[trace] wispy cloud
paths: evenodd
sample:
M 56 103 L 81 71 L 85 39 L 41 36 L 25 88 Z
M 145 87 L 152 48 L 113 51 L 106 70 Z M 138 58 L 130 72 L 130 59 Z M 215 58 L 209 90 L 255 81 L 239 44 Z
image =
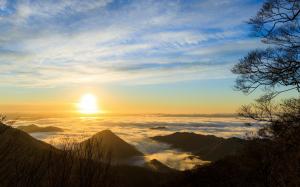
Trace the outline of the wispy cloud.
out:
M 258 42 L 248 38 L 245 22 L 257 9 L 258 3 L 250 0 L 218 1 L 158 1 L 150 0 L 140 1 L 134 0 L 126 2 L 109 0 L 93 0 L 81 1 L 77 0 L 63 1 L 43 1 L 39 0 L 31 1 L 21 0 L 16 2 L 0 0 L 0 71 L 5 72 L 0 75 L 0 84 L 14 84 L 26 86 L 53 86 L 73 83 L 77 84 L 89 82 L 93 83 L 117 81 L 135 84 L 143 84 L 169 82 L 196 79 L 222 78 L 230 76 L 229 71 L 229 64 L 236 62 L 241 55 L 251 48 L 257 47 Z
M 0 0 L 0 10 L 4 10 L 6 6 L 6 2 L 7 4 L 6 0 Z

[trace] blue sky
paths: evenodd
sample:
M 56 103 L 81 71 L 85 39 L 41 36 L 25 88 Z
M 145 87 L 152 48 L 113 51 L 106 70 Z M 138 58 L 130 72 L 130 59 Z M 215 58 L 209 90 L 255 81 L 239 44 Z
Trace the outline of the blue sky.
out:
M 199 92 L 212 93 L 217 87 L 226 92 L 236 95 L 232 89 L 234 77 L 230 71 L 231 67 L 244 55 L 252 49 L 262 47 L 259 39 L 250 37 L 250 29 L 246 22 L 250 17 L 254 16 L 261 5 L 263 1 L 250 0 L 97 0 L 45 1 L 41 0 L 0 0 L 0 71 L 0 92 L 4 93 L 0 102 L 9 103 L 17 93 L 24 92 L 29 93 L 38 92 L 42 97 L 47 95 L 51 89 L 62 90 L 72 87 L 95 87 L 110 90 L 118 90 L 118 93 L 128 93 L 128 89 L 136 90 L 135 95 L 142 94 L 145 98 L 154 96 L 143 92 L 144 90 L 153 89 L 158 100 L 168 97 L 162 93 L 165 88 L 186 90 L 186 98 L 189 92 L 196 88 Z M 24 102 L 32 102 L 36 99 L 24 96 Z M 176 100 L 180 100 L 182 96 L 175 94 Z

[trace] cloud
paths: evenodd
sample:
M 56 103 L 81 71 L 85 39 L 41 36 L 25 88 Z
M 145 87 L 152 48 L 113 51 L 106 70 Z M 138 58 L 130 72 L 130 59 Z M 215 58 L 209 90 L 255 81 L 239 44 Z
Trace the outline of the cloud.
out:
M 219 117 L 190 117 L 186 118 L 178 117 L 174 117 L 163 118 L 159 115 L 146 116 L 140 115 L 134 115 L 132 116 L 104 116 L 100 118 L 41 118 L 35 119 L 28 118 L 16 120 L 15 126 L 33 124 L 40 126 L 56 126 L 64 129 L 64 132 L 50 133 L 32 133 L 31 135 L 39 139 L 55 145 L 59 147 L 64 143 L 68 141 L 72 141 L 79 142 L 88 138 L 94 134 L 102 130 L 109 129 L 111 130 L 123 139 L 134 146 L 146 155 L 145 160 L 148 161 L 153 159 L 157 159 L 170 167 L 182 170 L 192 168 L 197 164 L 201 164 L 205 163 L 196 157 L 191 157 L 191 154 L 174 149 L 171 148 L 170 145 L 158 142 L 148 138 L 159 135 L 166 135 L 177 132 L 190 132 L 213 135 L 227 138 L 230 137 L 244 137 L 246 132 L 256 132 L 257 125 L 253 124 L 253 126 L 244 126 L 246 121 L 238 118 L 226 117 L 223 118 Z M 161 126 L 167 127 L 164 129 L 151 129 L 152 127 L 156 127 Z
M 25 1 L 8 2 L 0 0 L 0 70 L 6 72 L 0 75 L 0 83 L 24 86 L 54 86 L 70 84 L 96 83 L 120 81 L 129 84 L 152 84 L 187 80 L 210 79 L 230 77 L 229 65 L 237 61 L 239 57 L 247 51 L 258 46 L 258 41 L 248 39 L 245 23 L 241 20 L 247 20 L 256 10 L 258 3 L 250 1 L 224 1 L 213 2 L 208 0 L 202 1 L 140 1 L 132 0 L 125 3 L 109 0 L 95 0 L 81 1 L 77 0 L 63 1 Z
M 0 10 L 1 10 L 5 9 L 7 2 L 6 0 L 0 0 Z
M 190 154 L 177 151 L 170 150 L 166 150 L 158 153 L 146 156 L 146 160 L 151 161 L 149 160 L 156 159 L 158 160 L 169 167 L 179 170 L 186 170 L 191 169 L 197 165 L 202 165 L 208 163 L 207 161 L 203 161 L 196 157 Z
M 12 17 L 15 19 L 22 19 L 25 21 L 29 21 L 30 17 L 35 17 L 44 19 L 59 15 L 59 16 L 70 15 L 77 13 L 81 13 L 104 7 L 112 1 L 110 0 L 90 0 L 82 1 L 78 0 L 56 1 L 44 1 L 38 0 L 34 1 L 24 0 L 19 0 L 21 1 L 16 1 L 16 3 L 12 5 L 15 9 L 15 13 L 12 13 Z

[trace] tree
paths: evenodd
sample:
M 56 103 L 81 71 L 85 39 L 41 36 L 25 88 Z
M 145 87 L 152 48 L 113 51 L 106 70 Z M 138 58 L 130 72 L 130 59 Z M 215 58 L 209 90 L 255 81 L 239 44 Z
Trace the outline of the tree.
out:
M 233 67 L 232 72 L 238 75 L 235 88 L 246 93 L 251 93 L 261 86 L 265 89 L 266 94 L 259 98 L 253 104 L 242 106 L 240 112 L 240 116 L 253 119 L 259 121 L 263 121 L 265 125 L 259 130 L 261 136 L 267 138 L 274 138 L 291 128 L 291 124 L 295 125 L 300 128 L 300 125 L 298 121 L 300 113 L 300 99 L 288 99 L 279 104 L 272 100 L 280 93 L 291 90 L 296 90 L 300 92 L 300 0 L 267 0 L 254 18 L 250 19 L 249 23 L 253 28 L 254 35 L 262 38 L 262 42 L 269 45 L 269 48 L 263 49 L 257 49 L 250 52 Z
M 246 93 L 250 93 L 260 87 L 273 92 L 276 93 L 275 96 L 282 92 L 295 89 L 300 93 L 300 22 L 300 0 L 267 0 L 254 18 L 250 19 L 249 24 L 253 27 L 254 35 L 262 38 L 262 42 L 269 45 L 269 47 L 265 49 L 258 49 L 250 52 L 233 67 L 232 72 L 238 75 L 235 88 Z
M 240 109 L 239 115 L 246 118 L 250 118 L 262 122 L 262 128 L 258 130 L 258 135 L 263 138 L 268 139 L 281 139 L 291 140 L 294 136 L 298 136 L 300 129 L 300 99 L 292 98 L 286 99 L 280 103 L 275 103 L 269 95 L 265 95 L 256 100 L 256 102 L 249 105 L 242 106 Z M 295 144 L 299 144 L 298 142 L 294 142 Z

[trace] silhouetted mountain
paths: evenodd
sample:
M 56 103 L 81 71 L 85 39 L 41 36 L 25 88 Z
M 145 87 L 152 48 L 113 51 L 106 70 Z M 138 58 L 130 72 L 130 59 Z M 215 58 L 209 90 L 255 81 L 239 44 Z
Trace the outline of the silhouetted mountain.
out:
M 167 142 L 183 141 L 194 144 L 187 146 L 187 149 L 199 151 L 198 146 L 204 147 L 201 150 L 208 150 L 210 149 L 202 144 L 213 147 L 212 152 L 217 155 L 219 151 L 224 151 L 230 155 L 217 161 L 185 172 L 175 171 L 154 159 L 145 164 L 146 168 L 126 165 L 111 165 L 92 160 L 91 157 L 87 158 L 78 157 L 80 154 L 73 156 L 72 152 L 64 150 L 59 150 L 48 144 L 34 138 L 22 131 L 0 123 L 0 186 L 6 187 L 17 186 L 43 186 L 47 187 L 58 186 L 72 187 L 87 186 L 122 186 L 126 187 L 143 186 L 147 187 L 150 186 L 181 186 L 186 187 L 199 186 L 265 186 L 269 180 L 270 173 L 277 171 L 276 175 L 279 180 L 282 174 L 288 173 L 290 180 L 295 182 L 290 186 L 297 186 L 298 178 L 290 178 L 296 176 L 296 171 L 276 166 L 285 166 L 284 163 L 295 164 L 299 164 L 299 160 L 289 158 L 299 158 L 299 149 L 289 152 L 285 151 L 291 148 L 288 141 L 285 146 L 275 144 L 270 141 L 263 141 L 259 139 L 252 141 L 247 141 L 236 138 L 225 139 L 212 136 L 207 136 L 190 133 L 177 133 L 166 136 L 162 136 L 158 138 L 169 138 Z M 88 140 L 81 143 L 81 145 L 88 146 L 89 141 L 100 141 L 104 147 L 112 149 L 120 158 L 143 155 L 133 147 L 108 130 L 96 134 Z M 242 147 L 244 143 L 247 149 L 232 157 L 228 149 L 232 151 L 229 145 L 235 145 L 240 143 Z M 206 143 L 196 143 L 201 140 Z M 277 152 L 281 153 L 279 159 Z M 217 144 L 223 144 L 223 148 Z
M 149 161 L 144 164 L 145 167 L 151 170 L 162 173 L 168 173 L 177 171 L 165 165 L 156 159 L 153 159 Z
M 166 130 L 168 128 L 164 126 L 156 126 L 154 127 L 150 127 L 150 129 L 155 130 Z
M 48 144 L 38 140 L 32 137 L 27 133 L 22 131 L 0 123 L 0 181 L 0 186 L 30 186 L 25 184 L 25 181 L 34 180 L 38 181 L 42 175 L 38 170 L 45 167 L 46 166 L 40 162 L 50 153 L 58 153 L 59 151 L 52 146 Z
M 40 127 L 36 125 L 32 124 L 33 125 L 22 126 L 18 126 L 17 128 L 28 133 L 41 132 L 63 132 L 63 129 L 56 127 L 52 126 Z
M 42 141 L 36 139 L 31 136 L 25 132 L 22 131 L 0 123 L 0 150 L 4 150 L 5 146 L 6 147 L 8 148 L 5 150 L 9 150 L 14 151 L 10 154 L 22 154 L 19 156 L 25 156 L 27 152 L 28 153 L 31 152 L 36 153 L 40 153 L 46 151 L 52 150 L 56 149 L 52 146 Z
M 27 133 L 15 128 L 0 123 L 0 187 L 23 186 L 27 187 L 36 186 L 52 187 L 55 186 L 75 187 L 84 186 L 122 186 L 126 187 L 139 186 L 158 186 L 162 181 L 167 180 L 168 175 L 163 175 L 146 168 L 134 166 L 122 165 L 111 165 L 92 160 L 91 157 L 84 159 L 77 156 L 82 154 L 75 154 L 74 157 L 72 152 L 65 150 L 59 150 L 48 144 L 38 140 L 32 137 Z M 139 151 L 115 135 L 110 130 L 105 130 L 93 136 L 91 140 L 101 140 L 106 149 L 108 147 L 113 150 L 114 155 L 122 158 L 126 157 L 142 155 Z M 81 143 L 87 145 L 89 140 Z
M 111 158 L 117 160 L 124 160 L 129 159 L 136 156 L 143 156 L 143 154 L 134 147 L 126 142 L 109 130 L 105 130 L 100 132 L 99 132 L 87 140 L 84 141 L 79 144 L 79 146 L 84 146 L 87 144 L 91 145 L 92 143 L 93 148 L 92 148 L 94 152 L 97 151 L 101 151 L 107 154 L 110 154 Z
M 176 133 L 164 136 L 156 136 L 151 138 L 154 140 L 170 144 L 174 148 L 180 149 L 184 151 L 191 152 L 196 155 L 200 157 L 202 160 L 215 161 L 225 157 L 229 155 L 233 155 L 237 152 L 242 148 L 246 141 L 242 139 L 236 138 L 229 138 L 227 139 L 218 137 L 211 135 L 204 135 L 192 133 L 184 132 L 176 132 Z
M 240 152 L 233 156 L 228 156 L 215 162 L 202 166 L 201 166 L 189 171 L 185 171 L 183 175 L 180 176 L 167 185 L 171 187 L 175 186 L 188 187 L 196 186 L 207 187 L 229 187 L 233 186 L 256 187 L 274 186 L 278 187 L 285 186 L 299 186 L 300 182 L 299 174 L 300 158 L 300 151 L 299 146 L 300 138 L 298 129 L 297 134 L 291 133 L 288 139 L 276 141 L 265 139 L 257 138 L 246 142 L 244 147 Z

